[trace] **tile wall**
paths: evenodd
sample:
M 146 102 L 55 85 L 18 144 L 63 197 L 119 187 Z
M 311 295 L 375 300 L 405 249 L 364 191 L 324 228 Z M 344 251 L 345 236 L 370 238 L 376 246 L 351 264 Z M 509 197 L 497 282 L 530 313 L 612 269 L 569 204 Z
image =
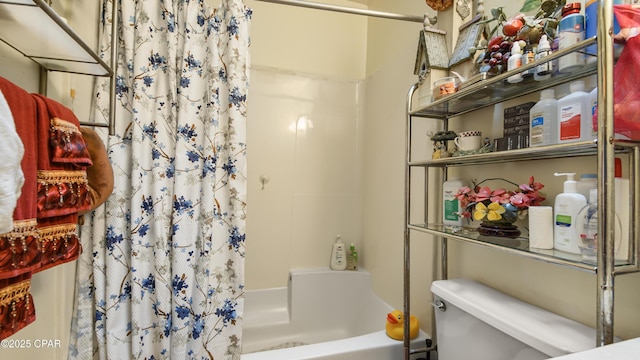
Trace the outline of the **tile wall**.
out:
M 247 147 L 248 167 L 247 253 L 245 267 L 246 284 L 248 289 L 286 286 L 289 268 L 328 266 L 332 245 L 338 233 L 346 244 L 354 242 L 357 247 L 361 245 L 360 202 L 361 160 L 361 139 L 360 82 L 307 75 L 268 69 L 253 69 L 251 73 L 251 85 L 249 97 Z

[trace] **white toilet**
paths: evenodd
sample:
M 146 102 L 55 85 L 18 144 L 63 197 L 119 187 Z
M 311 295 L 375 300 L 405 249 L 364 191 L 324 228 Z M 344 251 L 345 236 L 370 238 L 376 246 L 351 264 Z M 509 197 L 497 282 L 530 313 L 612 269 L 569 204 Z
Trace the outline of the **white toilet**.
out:
M 462 279 L 436 281 L 432 283 L 431 290 L 434 295 L 436 322 L 438 360 L 461 360 L 465 359 L 484 360 L 527 360 L 546 359 L 596 347 L 596 333 L 594 329 L 521 301 L 474 281 Z

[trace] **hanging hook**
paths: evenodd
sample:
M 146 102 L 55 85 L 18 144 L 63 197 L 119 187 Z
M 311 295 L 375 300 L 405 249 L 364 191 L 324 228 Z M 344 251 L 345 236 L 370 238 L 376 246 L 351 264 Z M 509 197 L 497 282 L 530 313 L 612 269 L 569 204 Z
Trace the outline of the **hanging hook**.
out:
M 260 175 L 259 180 L 262 185 L 261 188 L 261 190 L 264 190 L 265 186 L 270 180 L 270 178 L 269 177 L 264 175 Z

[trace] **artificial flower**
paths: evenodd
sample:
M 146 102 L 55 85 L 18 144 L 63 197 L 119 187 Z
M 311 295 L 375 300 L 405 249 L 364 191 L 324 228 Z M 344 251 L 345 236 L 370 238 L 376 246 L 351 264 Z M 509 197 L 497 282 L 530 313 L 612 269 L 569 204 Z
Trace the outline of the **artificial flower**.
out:
M 526 213 L 528 207 L 540 205 L 545 199 L 544 195 L 539 191 L 545 186 L 541 183 L 536 181 L 532 175 L 527 183 L 519 185 L 510 181 L 499 178 L 493 178 L 484 180 L 476 184 L 474 181 L 473 189 L 467 186 L 460 188 L 455 197 L 460 201 L 462 209 L 461 216 L 467 218 L 473 217 L 476 221 L 485 219 L 493 221 L 502 219 L 505 212 L 504 206 L 514 208 L 521 215 Z M 490 180 L 500 180 L 514 185 L 515 190 L 509 190 L 502 188 L 492 190 L 487 186 L 479 186 L 484 182 Z
M 475 211 L 473 215 L 474 219 L 479 221 L 485 218 L 485 215 L 489 221 L 496 221 L 502 219 L 502 214 L 506 212 L 505 208 L 501 204 L 497 202 L 493 202 L 487 207 L 483 202 L 478 202 L 475 206 Z

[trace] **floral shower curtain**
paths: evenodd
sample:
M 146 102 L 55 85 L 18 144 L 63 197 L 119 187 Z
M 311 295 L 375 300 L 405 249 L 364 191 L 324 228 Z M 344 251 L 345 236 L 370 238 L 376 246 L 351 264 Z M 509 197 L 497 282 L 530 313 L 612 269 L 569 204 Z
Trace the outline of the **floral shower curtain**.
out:
M 78 263 L 76 307 L 72 326 L 69 359 L 239 359 L 241 330 L 240 320 L 243 304 L 246 179 L 245 175 L 246 105 L 249 71 L 249 26 L 251 11 L 239 0 L 225 0 L 214 10 L 202 0 L 120 0 L 119 29 L 115 45 L 119 47 L 116 99 L 116 134 L 109 137 L 107 146 L 115 177 L 115 190 L 105 205 L 97 210 L 81 229 L 84 251 Z M 101 46 L 104 57 L 108 59 L 111 43 L 111 1 L 103 0 Z M 95 115 L 97 119 L 107 117 L 109 80 L 97 81 Z

